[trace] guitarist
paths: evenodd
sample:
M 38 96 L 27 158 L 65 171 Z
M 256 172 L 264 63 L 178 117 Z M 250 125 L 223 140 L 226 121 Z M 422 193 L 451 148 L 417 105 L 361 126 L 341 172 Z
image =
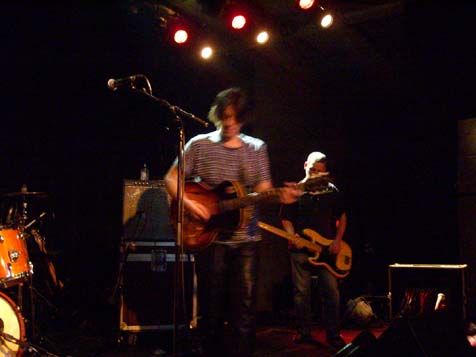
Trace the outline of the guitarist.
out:
M 253 354 L 255 335 L 256 282 L 257 274 L 257 242 L 261 240 L 260 231 L 257 225 L 257 212 L 254 206 L 247 207 L 249 219 L 247 224 L 235 231 L 221 232 L 212 244 L 196 256 L 198 283 L 199 315 L 199 330 L 205 333 L 203 347 L 206 356 L 221 356 L 226 355 L 249 356 Z M 185 174 L 187 178 L 200 177 L 202 181 L 212 187 L 216 187 L 225 180 L 238 182 L 249 192 L 263 192 L 272 188 L 269 159 L 266 144 L 261 140 L 241 133 L 248 109 L 244 92 L 238 88 L 231 88 L 218 93 L 208 115 L 209 120 L 217 127 L 216 131 L 198 135 L 189 140 L 185 146 Z M 197 220 L 206 221 L 210 220 L 212 213 L 206 205 L 191 199 L 184 192 L 184 206 L 187 213 Z M 165 175 L 165 182 L 168 192 L 176 199 L 177 193 L 177 160 Z M 280 199 L 282 203 L 296 202 L 297 190 L 289 187 L 282 190 Z M 230 323 L 232 339 L 229 343 L 224 343 L 224 324 L 226 320 Z M 224 303 L 229 300 L 229 305 Z
M 323 315 L 326 334 L 328 344 L 337 350 L 345 346 L 345 342 L 340 335 L 340 294 L 338 286 L 338 279 L 322 266 L 316 267 L 308 262 L 309 253 L 300 243 L 290 244 L 290 253 L 294 291 L 294 301 L 297 318 L 297 334 L 294 339 L 295 343 L 307 343 L 311 344 L 315 342 L 311 334 L 312 317 L 311 304 L 311 277 L 317 274 L 319 291 L 323 301 Z M 298 236 L 304 228 L 310 228 L 325 237 L 334 241 L 329 247 L 329 253 L 338 254 L 347 223 L 347 217 L 343 207 L 341 195 L 335 185 L 329 181 L 327 189 L 317 192 L 308 192 L 301 196 L 297 202 L 290 205 L 282 206 L 280 214 L 283 227 L 288 233 Z M 305 177 L 303 182 L 314 176 L 321 175 L 328 175 L 326 157 L 322 152 L 312 152 L 304 163 Z

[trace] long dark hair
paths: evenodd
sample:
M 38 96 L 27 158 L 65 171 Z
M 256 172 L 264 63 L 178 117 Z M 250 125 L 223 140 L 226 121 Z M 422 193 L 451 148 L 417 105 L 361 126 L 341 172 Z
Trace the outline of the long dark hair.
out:
M 248 105 L 247 96 L 241 88 L 237 87 L 233 87 L 222 91 L 217 94 L 208 114 L 208 118 L 215 126 L 219 127 L 225 108 L 231 105 L 236 112 L 238 122 L 243 123 L 246 121 L 246 115 L 249 109 Z

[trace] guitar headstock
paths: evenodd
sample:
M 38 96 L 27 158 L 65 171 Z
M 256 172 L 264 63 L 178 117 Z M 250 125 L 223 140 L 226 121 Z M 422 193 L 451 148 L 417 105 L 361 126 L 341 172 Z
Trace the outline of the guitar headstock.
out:
M 308 178 L 303 182 L 299 185 L 302 185 L 302 189 L 307 192 L 314 193 L 314 194 L 331 192 L 332 188 L 330 187 L 329 183 L 333 183 L 333 179 L 328 172 L 326 173 L 320 173 Z

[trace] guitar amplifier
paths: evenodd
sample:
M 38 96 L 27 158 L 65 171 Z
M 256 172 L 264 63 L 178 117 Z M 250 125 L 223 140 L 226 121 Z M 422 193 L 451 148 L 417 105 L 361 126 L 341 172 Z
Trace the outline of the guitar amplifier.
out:
M 404 308 L 410 306 L 407 310 L 413 313 L 424 313 L 427 306 L 430 310 L 434 310 L 438 302 L 438 293 L 445 301 L 446 309 L 450 311 L 452 315 L 462 320 L 466 318 L 466 291 L 465 276 L 466 264 L 400 264 L 396 263 L 388 266 L 389 301 L 389 314 L 392 319 L 395 311 L 405 314 Z M 413 303 L 418 303 L 417 309 L 410 305 Z
M 195 273 L 194 256 L 190 254 L 180 254 L 179 259 L 182 274 L 179 274 L 179 280 L 175 281 L 176 259 L 174 242 L 129 241 L 123 244 L 122 250 L 124 255 L 124 262 L 121 281 L 119 329 L 124 332 L 161 331 L 174 329 L 174 288 L 179 284 L 179 300 L 175 311 L 176 323 L 180 326 L 188 326 L 195 321 L 197 310 L 197 303 L 196 292 L 197 286 Z
M 174 236 L 172 226 L 170 222 L 170 206 L 171 198 L 168 194 L 163 180 L 152 180 L 148 181 L 132 180 L 124 180 L 123 187 L 123 236 L 125 240 L 142 241 L 174 241 Z

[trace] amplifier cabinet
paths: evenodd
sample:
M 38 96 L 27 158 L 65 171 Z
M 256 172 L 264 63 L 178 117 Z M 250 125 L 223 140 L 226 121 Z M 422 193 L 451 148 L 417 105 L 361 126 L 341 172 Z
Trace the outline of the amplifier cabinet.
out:
M 132 180 L 124 180 L 123 187 L 123 237 L 127 240 L 145 241 L 149 240 L 154 241 L 173 241 L 174 237 L 173 230 L 170 221 L 170 203 L 171 199 L 166 190 L 165 185 L 163 180 L 152 180 L 148 181 Z
M 446 308 L 456 317 L 462 319 L 466 319 L 466 291 L 465 276 L 467 264 L 400 264 L 396 263 L 388 266 L 388 277 L 389 291 L 388 295 L 390 300 L 389 309 L 390 318 L 394 317 L 395 312 L 399 312 L 403 303 L 407 292 L 421 292 L 420 297 L 433 295 L 435 298 L 439 294 L 443 294 L 445 300 Z M 438 300 L 437 297 L 430 306 L 433 310 Z
M 120 295 L 120 331 L 135 332 L 161 330 L 174 330 L 174 287 L 179 284 L 178 304 L 175 311 L 176 323 L 180 326 L 189 326 L 196 316 L 197 305 L 196 294 L 196 282 L 194 260 L 194 256 L 190 254 L 181 254 L 179 260 L 183 274 L 179 274 L 180 278 L 177 283 L 175 277 L 176 259 L 174 242 L 129 241 L 123 243 L 124 264 L 122 271 Z

